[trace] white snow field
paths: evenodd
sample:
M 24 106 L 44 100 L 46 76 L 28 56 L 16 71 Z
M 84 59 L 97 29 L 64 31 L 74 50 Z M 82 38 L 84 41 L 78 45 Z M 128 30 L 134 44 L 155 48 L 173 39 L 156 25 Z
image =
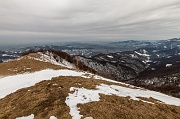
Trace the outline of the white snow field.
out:
M 136 89 L 125 87 L 114 85 L 108 85 L 102 84 L 96 86 L 97 90 L 88 90 L 90 89 L 72 87 L 71 86 L 70 91 L 74 91 L 74 93 L 69 93 L 68 97 L 66 98 L 65 102 L 70 109 L 70 115 L 71 115 L 73 119 L 79 119 L 83 116 L 79 114 L 80 110 L 77 108 L 77 104 L 82 104 L 90 102 L 99 101 L 99 94 L 111 95 L 113 94 L 122 97 L 130 96 L 132 100 L 141 100 L 136 97 L 144 97 L 148 98 L 151 97 L 160 101 L 163 101 L 160 103 L 163 103 L 173 105 L 180 106 L 180 99 L 178 98 L 172 97 L 158 92 L 141 89 Z M 80 72 L 73 70 L 64 69 L 62 70 L 57 70 L 47 69 L 45 70 L 39 71 L 32 73 L 28 73 L 11 76 L 3 77 L 0 78 L 0 99 L 18 90 L 19 89 L 35 85 L 37 83 L 44 80 L 50 80 L 54 77 L 63 76 L 77 76 L 87 78 L 93 77 L 95 79 L 99 80 L 103 80 L 124 84 L 120 82 L 113 81 L 109 79 L 103 78 L 103 77 L 92 74 L 85 72 Z M 31 117 L 35 115 L 29 115 L 31 116 L 18 118 L 19 119 L 32 119 Z M 145 102 L 153 104 L 152 102 L 143 101 Z M 129 85 L 127 84 L 125 84 L 125 85 Z
M 32 73 L 28 73 L 22 74 L 11 76 L 0 78 L 0 99 L 3 98 L 9 94 L 10 94 L 18 90 L 19 89 L 35 85 L 37 83 L 44 80 L 50 80 L 54 77 L 63 76 L 81 76 L 86 73 L 80 72 L 79 72 L 71 70 L 57 70 L 47 69 L 45 70 L 39 71 Z

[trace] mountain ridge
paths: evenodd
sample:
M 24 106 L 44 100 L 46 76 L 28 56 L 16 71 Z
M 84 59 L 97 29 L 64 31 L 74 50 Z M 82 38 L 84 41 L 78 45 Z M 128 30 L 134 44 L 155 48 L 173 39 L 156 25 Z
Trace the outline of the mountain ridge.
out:
M 100 119 L 107 118 L 122 118 L 126 119 L 145 118 L 167 118 L 171 119 L 175 118 L 179 118 L 180 110 L 180 99 L 156 92 L 147 90 L 142 88 L 119 82 L 108 79 L 93 73 L 91 68 L 88 68 L 88 70 L 84 71 L 83 68 L 87 69 L 81 61 L 81 65 L 73 64 L 71 63 L 79 63 L 78 60 L 69 59 L 66 55 L 61 56 L 61 52 L 57 57 L 57 54 L 52 54 L 52 52 L 45 50 L 47 51 L 41 52 L 39 51 L 32 53 L 27 54 L 19 58 L 12 61 L 7 62 L 0 64 L 2 66 L 7 64 L 12 65 L 16 63 L 15 67 L 25 67 L 22 72 L 15 72 L 19 70 L 19 68 L 10 71 L 14 71 L 0 78 L 1 91 L 0 95 L 3 91 L 3 95 L 0 100 L 0 118 L 7 119 L 26 117 L 34 119 L 34 118 L 41 119 L 39 118 L 50 119 L 52 116 L 58 119 L 65 118 L 74 119 L 89 118 L 91 119 L 96 118 Z M 39 68 L 34 68 L 30 66 L 39 66 Z M 3 70 L 8 71 L 9 67 L 8 67 Z M 33 62 L 31 63 L 35 65 L 28 64 L 28 62 Z M 76 66 L 82 66 L 79 68 Z M 148 109 L 150 111 L 145 111 Z

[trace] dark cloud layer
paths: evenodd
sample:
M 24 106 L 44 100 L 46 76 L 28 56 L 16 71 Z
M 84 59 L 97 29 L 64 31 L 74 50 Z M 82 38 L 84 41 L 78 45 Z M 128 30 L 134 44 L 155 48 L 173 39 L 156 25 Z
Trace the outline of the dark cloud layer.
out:
M 44 41 L 54 39 L 53 41 L 58 41 L 67 40 L 71 41 L 100 40 L 126 40 L 131 39 L 146 40 L 165 39 L 173 37 L 180 37 L 180 0 L 0 0 L 0 41 L 4 43 L 7 42 L 15 42 L 19 41 L 24 42 L 35 42 L 44 39 Z

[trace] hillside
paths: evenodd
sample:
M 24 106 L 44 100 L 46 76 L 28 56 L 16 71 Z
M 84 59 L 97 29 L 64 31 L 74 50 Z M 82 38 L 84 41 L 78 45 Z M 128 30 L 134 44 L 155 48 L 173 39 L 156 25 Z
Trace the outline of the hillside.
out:
M 140 73 L 141 74 L 137 77 L 126 81 L 126 83 L 132 84 L 138 86 L 157 91 L 160 91 L 167 94 L 172 95 L 176 97 L 180 98 L 180 64 L 179 59 L 180 61 L 180 56 L 175 56 L 177 57 L 165 58 L 161 59 L 163 60 L 156 61 L 156 63 L 151 64 L 151 66 L 147 69 Z
M 76 57 L 74 58 L 83 63 L 88 67 L 94 70 L 99 74 L 105 77 L 110 78 L 117 81 L 121 81 L 136 77 L 140 72 L 144 70 L 146 66 L 140 59 L 142 59 L 144 58 L 138 55 L 133 52 L 129 51 L 129 52 L 116 53 L 104 54 L 100 54 L 95 56 L 91 58 L 88 58 L 80 56 L 74 56 Z M 132 56 L 133 54 L 133 58 Z
M 93 70 L 84 66 L 83 63 L 73 60 L 68 56 L 56 53 L 48 52 L 40 52 L 36 53 L 28 54 L 12 61 L 0 64 L 0 77 L 0 119 L 19 119 L 23 118 L 32 119 L 69 119 L 78 119 L 82 118 L 91 119 L 117 119 L 121 118 L 126 119 L 136 119 L 143 118 L 150 119 L 154 118 L 163 119 L 176 119 L 180 118 L 180 99 L 166 95 L 161 93 L 148 90 L 123 83 L 114 81 L 89 72 L 93 72 Z M 84 68 L 87 71 L 83 71 Z
M 33 54 L 29 54 L 28 56 L 24 56 L 17 59 L 13 60 L 9 62 L 0 63 L 0 76 L 3 77 L 1 76 L 6 76 L 20 74 L 28 72 L 33 72 L 38 71 L 49 68 L 52 69 L 65 69 L 65 67 L 61 67 L 60 65 L 56 65 L 52 63 L 48 63 L 51 61 L 45 61 L 46 60 L 41 53 L 37 54 L 39 53 L 35 53 Z M 41 61 L 42 58 L 44 61 Z
M 179 78 L 180 70 L 180 54 L 179 56 L 180 49 L 178 48 L 167 49 L 147 48 L 143 48 L 132 51 L 129 51 L 121 52 L 106 54 L 101 54 L 94 56 L 91 58 L 87 58 L 80 56 L 75 56 L 75 57 L 89 67 L 96 71 L 96 73 L 107 78 L 123 82 L 153 90 L 158 91 L 180 98 L 180 76 Z

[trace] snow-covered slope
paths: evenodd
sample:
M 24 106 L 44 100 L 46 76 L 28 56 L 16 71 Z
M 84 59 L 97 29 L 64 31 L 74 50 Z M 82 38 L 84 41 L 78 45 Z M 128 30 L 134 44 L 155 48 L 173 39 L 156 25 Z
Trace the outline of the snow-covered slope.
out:
M 39 61 L 51 63 L 55 65 L 58 65 L 64 67 L 71 68 L 75 68 L 74 64 L 72 64 L 66 60 L 57 55 L 52 53 L 53 52 L 45 52 L 47 53 L 38 52 L 37 55 L 39 56 L 35 57 L 28 56 L 29 59 L 38 60 Z
M 18 75 L 0 77 L 0 113 L 0 118 L 15 118 L 20 119 L 25 118 L 27 119 L 40 118 L 38 113 L 42 113 L 43 116 L 49 119 L 50 118 L 52 119 L 57 117 L 58 119 L 62 117 L 53 111 L 57 108 L 62 106 L 61 111 L 60 109 L 62 115 L 69 116 L 74 119 L 79 119 L 87 117 L 84 113 L 83 108 L 79 108 L 79 105 L 85 105 L 91 103 L 99 103 L 103 100 L 102 95 L 108 96 L 115 96 L 122 99 L 126 99 L 127 103 L 123 103 L 128 109 L 132 102 L 136 102 L 136 106 L 132 107 L 135 108 L 140 104 L 144 103 L 146 108 L 149 109 L 149 106 L 159 109 L 159 107 L 171 107 L 166 110 L 176 116 L 173 117 L 179 117 L 180 111 L 180 99 L 157 92 L 144 89 L 108 79 L 88 72 L 80 71 L 76 69 L 71 69 L 76 67 L 75 66 L 62 58 L 51 53 L 46 53 L 38 53 L 34 55 L 29 55 L 27 56 L 29 60 L 36 60 L 41 62 L 45 62 L 50 64 L 54 64 L 61 67 L 68 67 L 68 69 L 45 69 L 37 71 L 30 73 L 16 74 Z M 108 102 L 109 105 L 116 104 L 117 100 Z M 19 114 L 19 112 L 12 111 L 20 108 L 23 114 Z M 88 117 L 91 119 L 96 118 L 96 116 L 92 116 L 92 112 Z M 27 105 L 21 104 L 21 101 L 28 103 Z M 117 111 L 119 111 L 120 107 L 117 107 Z M 163 115 L 163 111 L 159 114 Z M 16 60 L 21 61 L 21 58 Z M 37 100 L 34 99 L 37 95 Z M 46 114 L 43 114 L 45 110 Z M 87 111 L 86 113 L 91 112 Z M 130 113 L 131 111 L 127 112 Z M 18 113 L 18 115 L 15 114 Z
M 56 70 L 46 69 L 48 70 L 44 70 L 32 73 L 19 74 L 19 75 L 4 77 L 5 78 L 0 78 L 0 98 L 4 98 L 7 95 L 14 92 L 19 89 L 35 85 L 37 83 L 44 80 L 49 80 L 54 77 L 63 76 L 81 76 L 85 73 L 81 72 L 79 72 L 71 70 Z
M 129 96 L 134 100 L 141 100 L 137 97 L 142 97 L 149 98 L 151 97 L 160 101 L 162 101 L 162 103 L 174 105 L 180 106 L 180 99 L 168 96 L 161 93 L 150 91 L 149 90 L 135 89 L 128 88 L 115 85 L 108 85 L 102 84 L 98 86 L 97 85 L 97 90 L 90 90 L 83 88 L 78 88 L 72 87 L 71 86 L 70 91 L 74 91 L 74 93 L 70 94 L 69 95 L 66 99 L 66 103 L 70 108 L 70 113 L 73 118 L 74 119 L 79 119 L 84 116 L 79 114 L 80 112 L 78 108 L 77 109 L 77 104 L 83 104 L 91 102 L 99 101 L 100 99 L 100 95 L 98 94 L 112 95 L 116 95 L 121 97 L 125 97 Z M 144 102 L 154 104 L 154 103 L 143 100 L 142 101 Z
M 116 85 L 110 85 L 102 84 L 96 86 L 96 90 L 92 90 L 83 88 L 72 87 L 71 86 L 70 91 L 74 93 L 69 93 L 69 96 L 67 97 L 65 101 L 67 105 L 70 109 L 70 115 L 71 115 L 73 119 L 80 119 L 83 115 L 79 115 L 80 111 L 77 107 L 77 104 L 83 104 L 100 100 L 99 95 L 100 94 L 110 95 L 114 95 L 122 97 L 126 97 L 129 96 L 133 100 L 142 100 L 137 97 L 142 97 L 149 98 L 151 97 L 157 100 L 161 101 L 161 103 L 167 104 L 180 106 L 180 99 L 165 95 L 165 94 L 160 93 L 152 91 L 142 89 L 138 88 L 127 87 Z M 88 81 L 87 77 L 88 78 L 92 77 L 96 80 L 105 80 L 110 81 L 107 79 L 103 78 L 99 76 L 95 76 L 95 75 L 84 72 L 80 72 L 72 70 L 54 70 L 49 69 L 45 70 L 39 71 L 38 72 L 22 74 L 18 75 L 5 77 L 0 79 L 0 98 L 3 98 L 9 94 L 13 93 L 14 92 L 19 89 L 35 85 L 37 83 L 44 80 L 49 80 L 53 77 L 62 76 L 70 76 L 83 77 L 87 79 L 83 79 Z M 146 103 L 154 103 L 143 100 Z

